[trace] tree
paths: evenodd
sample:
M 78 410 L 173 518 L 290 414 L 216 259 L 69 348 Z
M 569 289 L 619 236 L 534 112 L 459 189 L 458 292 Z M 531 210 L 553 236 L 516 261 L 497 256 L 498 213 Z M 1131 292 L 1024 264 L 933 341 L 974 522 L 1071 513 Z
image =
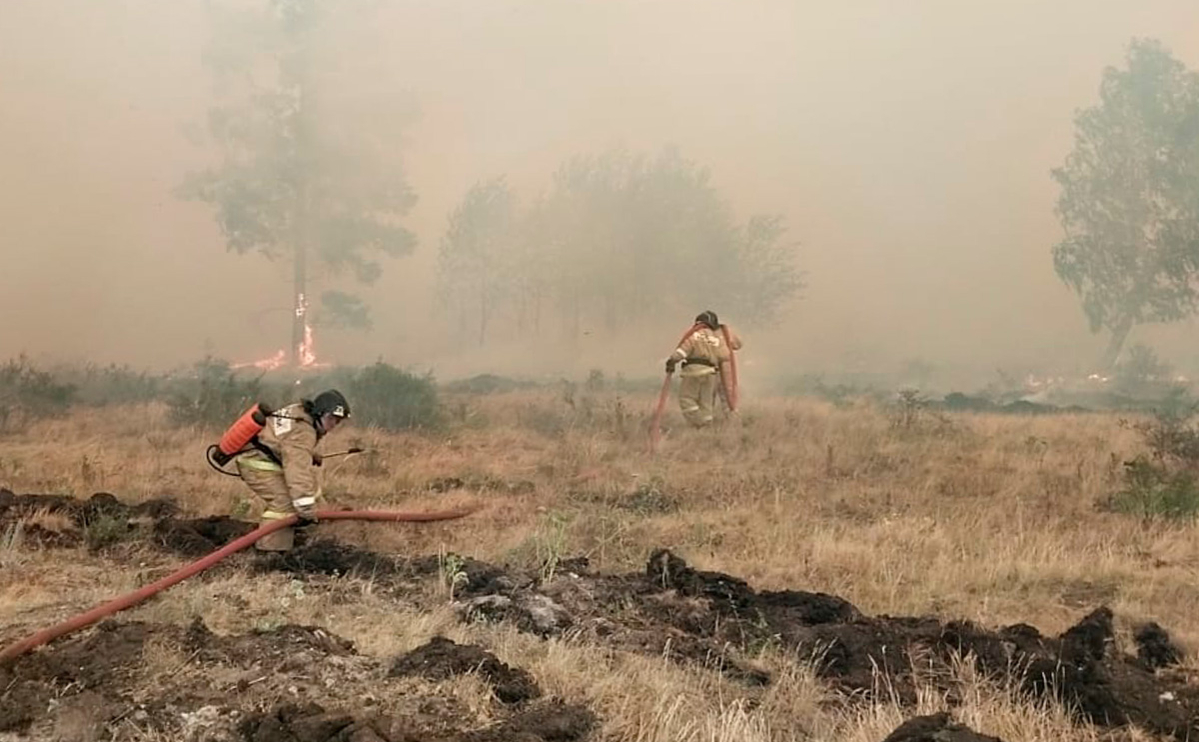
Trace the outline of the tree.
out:
M 516 282 L 509 269 L 514 267 L 511 255 L 515 240 L 516 214 L 516 200 L 503 177 L 476 184 L 466 195 L 461 205 L 452 212 L 439 254 L 438 275 L 439 295 L 444 305 L 458 316 L 460 338 L 468 335 L 467 323 L 473 323 L 479 346 L 485 343 L 490 321 L 510 296 Z
M 363 77 L 347 69 L 346 48 L 338 46 L 345 19 L 344 3 L 311 0 L 271 0 L 259 12 L 235 11 L 217 17 L 218 27 L 206 60 L 216 80 L 221 101 L 209 113 L 209 132 L 220 154 L 220 165 L 188 177 L 180 195 L 211 205 L 229 250 L 243 253 L 256 252 L 273 261 L 290 261 L 294 308 L 290 346 L 292 365 L 304 365 L 310 344 L 309 293 L 313 279 L 347 277 L 365 285 L 381 275 L 380 258 L 401 256 L 413 250 L 415 239 L 399 222 L 416 201 L 394 156 L 394 137 L 408 114 L 388 91 L 367 89 Z M 329 289 L 322 297 L 324 323 L 366 327 L 370 320 L 366 307 L 357 295 Z
M 1062 167 L 1052 172 L 1061 189 L 1056 208 L 1066 235 L 1052 250 L 1057 274 L 1079 296 L 1093 332 L 1105 330 L 1111 335 L 1103 360 L 1104 369 L 1113 367 L 1132 328 L 1142 323 L 1176 321 L 1194 313 L 1197 307 L 1196 279 L 1199 274 L 1199 79 L 1156 41 L 1134 40 L 1128 48 L 1126 69 L 1108 68 L 1103 72 L 1099 104 L 1076 114 L 1074 147 Z
M 451 216 L 441 249 L 439 282 L 443 304 L 455 310 L 463 337 L 470 323 L 482 344 L 495 317 L 511 318 L 521 332 L 528 326 L 538 333 L 543 302 L 555 304 L 567 338 L 576 341 L 587 327 L 599 327 L 612 334 L 657 316 L 690 316 L 712 305 L 750 324 L 770 324 L 801 287 L 794 244 L 784 240 L 786 229 L 778 216 L 756 216 L 739 226 L 704 169 L 669 148 L 651 157 L 620 150 L 569 159 L 555 172 L 550 190 L 523 212 L 503 178 L 474 186 Z
M 575 341 L 591 326 L 613 334 L 660 316 L 690 316 L 712 306 L 751 325 L 772 323 L 801 287 L 794 244 L 785 240 L 786 229 L 780 217 L 758 215 L 739 226 L 705 169 L 669 149 L 651 157 L 620 150 L 569 159 L 555 173 L 549 191 L 523 212 L 503 178 L 475 185 L 451 215 L 439 257 L 439 299 L 458 317 L 460 338 L 473 333 L 482 345 L 497 317 L 513 321 L 518 329 L 539 332 L 542 303 L 555 304 L 567 340 Z
M 800 288 L 793 245 L 781 242 L 785 229 L 779 216 L 754 216 L 744 225 L 737 225 L 730 208 L 711 182 L 709 171 L 670 148 L 650 157 L 617 150 L 590 157 L 572 158 L 557 171 L 550 195 L 541 203 L 536 232 L 545 243 L 543 265 L 553 266 L 550 280 L 560 309 L 568 319 L 570 336 L 576 336 L 586 316 L 613 332 L 655 316 L 692 315 L 711 304 L 752 324 L 774 322 L 780 309 Z
M 750 218 L 737 232 L 733 265 L 724 278 L 724 295 L 721 300 L 729 305 L 750 325 L 769 325 L 777 322 L 782 308 L 804 286 L 795 262 L 797 243 L 785 241 L 786 228 L 781 217 L 759 215 Z

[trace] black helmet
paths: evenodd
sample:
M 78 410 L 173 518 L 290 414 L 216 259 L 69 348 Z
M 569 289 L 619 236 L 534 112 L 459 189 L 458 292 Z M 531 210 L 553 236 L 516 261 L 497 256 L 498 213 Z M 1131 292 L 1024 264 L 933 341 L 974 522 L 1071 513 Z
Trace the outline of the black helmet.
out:
M 707 310 L 700 314 L 695 318 L 695 322 L 699 324 L 704 324 L 713 329 L 719 329 L 719 321 L 715 312 Z
M 350 407 L 344 396 L 338 390 L 326 390 L 316 396 L 312 403 L 312 414 L 318 420 L 326 414 L 331 414 L 335 417 L 344 419 L 350 417 Z

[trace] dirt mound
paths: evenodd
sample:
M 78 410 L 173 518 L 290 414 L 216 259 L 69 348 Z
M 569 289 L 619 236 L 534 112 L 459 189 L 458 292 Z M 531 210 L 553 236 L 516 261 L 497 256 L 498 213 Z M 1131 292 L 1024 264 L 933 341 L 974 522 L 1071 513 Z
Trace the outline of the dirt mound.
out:
M 314 574 L 336 576 L 350 575 L 377 578 L 387 578 L 408 571 L 404 563 L 396 558 L 328 539 L 320 539 L 300 544 L 289 552 L 260 554 L 254 567 L 260 571 L 279 571 L 299 575 Z
M 519 713 L 504 721 L 484 729 L 464 731 L 423 731 L 413 725 L 411 719 L 382 715 L 357 716 L 338 712 L 328 712 L 318 704 L 296 705 L 283 705 L 264 714 L 254 714 L 241 723 L 240 731 L 247 742 L 571 742 L 584 738 L 595 725 L 596 719 L 589 710 L 555 701 Z
M 291 624 L 220 637 L 197 618 L 189 626 L 107 621 L 96 628 L 20 658 L 0 671 L 0 732 L 22 732 L 34 738 L 60 738 L 56 717 L 47 708 L 77 709 L 94 738 L 109 738 L 106 729 L 122 719 L 133 719 L 148 735 L 193 742 L 250 741 L 429 742 L 569 741 L 582 738 L 596 721 L 590 711 L 558 702 L 531 703 L 541 693 L 526 671 L 505 665 L 480 648 L 435 641 L 391 665 L 356 653 L 353 643 L 318 627 Z M 407 668 L 437 683 L 465 671 L 480 670 L 504 700 L 526 702 L 517 710 L 498 704 L 491 714 L 499 723 L 480 729 L 462 720 L 475 715 L 450 693 L 433 688 L 423 695 L 403 680 L 406 658 Z
M 547 636 L 570 629 L 603 645 L 706 666 L 753 686 L 770 682 L 749 660 L 761 647 L 777 645 L 815 663 L 819 675 L 848 694 L 868 697 L 877 691 L 880 671 L 886 674 L 888 691 L 907 704 L 915 702 L 920 679 L 912 675 L 915 666 L 931 669 L 932 677 L 949 677 L 958 658 L 971 658 L 981 672 L 1022 688 L 1035 697 L 1053 696 L 1096 724 L 1111 726 L 1135 725 L 1183 739 L 1199 730 L 1199 689 L 1158 669 L 1178 662 L 1183 655 L 1160 626 L 1151 623 L 1137 629 L 1138 656 L 1125 655 L 1115 645 L 1112 612 L 1100 607 L 1059 637 L 1045 636 L 1025 623 L 993 630 L 965 621 L 947 621 L 931 616 L 915 617 L 867 616 L 839 596 L 799 591 L 756 591 L 744 581 L 730 575 L 696 570 L 667 549 L 653 552 L 643 574 L 619 575 L 563 574 L 544 585 L 532 575 L 513 572 L 461 590 L 459 605 L 463 618 L 508 621 L 525 631 Z
M 16 494 L 6 489 L 0 489 L 0 521 L 7 521 L 30 516 L 40 512 L 45 512 L 65 515 L 78 526 L 82 527 L 103 516 L 130 520 L 140 518 L 159 519 L 172 516 L 178 512 L 176 505 L 168 499 L 156 499 L 130 506 L 122 502 L 110 493 L 97 493 L 85 500 L 63 495 Z
M 28 542 L 44 547 L 70 547 L 85 544 L 92 547 L 106 546 L 121 541 L 144 539 L 162 548 L 185 557 L 201 557 L 254 530 L 254 524 L 222 516 L 194 519 L 179 518 L 177 506 L 170 500 L 156 499 L 130 506 L 108 493 L 96 493 L 86 500 L 59 495 L 17 494 L 0 489 L 0 529 L 22 522 L 22 537 Z M 58 516 L 66 522 L 66 530 L 53 530 L 35 521 L 44 514 Z
M 1138 657 L 1147 669 L 1151 670 L 1164 668 L 1179 664 L 1183 658 L 1182 652 L 1171 640 L 1167 631 L 1159 625 L 1153 622 L 1139 626 L 1133 635 L 1138 648 Z
M 181 556 L 198 557 L 206 555 L 230 542 L 248 534 L 256 528 L 255 524 L 230 518 L 225 516 L 214 516 L 200 519 L 182 519 L 166 518 L 155 523 L 153 531 L 156 542 L 165 548 Z
M 520 669 L 515 669 L 497 659 L 493 654 L 473 645 L 460 645 L 443 637 L 436 637 L 428 643 L 397 659 L 390 670 L 392 676 L 418 676 L 433 680 L 445 680 L 458 675 L 476 672 L 491 686 L 498 699 L 504 703 L 515 704 L 540 697 L 541 691 L 529 673 Z
M 979 734 L 965 726 L 952 722 L 948 713 L 943 712 L 909 719 L 885 738 L 882 742 L 1004 742 L 1000 738 Z
M 22 730 L 45 713 L 49 700 L 55 697 L 56 688 L 67 687 L 77 694 L 103 689 L 120 670 L 134 663 L 140 658 L 147 635 L 147 625 L 140 623 L 120 623 L 105 620 L 92 633 L 65 642 L 48 650 L 27 655 L 11 666 L 0 668 L 0 688 L 6 689 L 0 696 L 0 732 Z

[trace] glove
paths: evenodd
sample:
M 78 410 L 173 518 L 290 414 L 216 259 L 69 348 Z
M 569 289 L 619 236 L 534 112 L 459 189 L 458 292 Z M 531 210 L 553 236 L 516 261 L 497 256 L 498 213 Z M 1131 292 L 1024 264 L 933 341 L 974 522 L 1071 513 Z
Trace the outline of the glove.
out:
M 321 467 L 323 463 L 323 458 L 321 454 L 314 452 L 312 455 L 312 460 L 313 466 Z
M 672 357 L 666 360 L 665 369 L 667 374 L 673 374 L 678 362 L 676 358 Z
M 318 521 L 315 508 L 315 496 L 308 498 L 304 498 L 305 502 L 301 505 L 294 501 L 292 502 L 298 516 L 298 525 L 303 526 L 314 524 Z

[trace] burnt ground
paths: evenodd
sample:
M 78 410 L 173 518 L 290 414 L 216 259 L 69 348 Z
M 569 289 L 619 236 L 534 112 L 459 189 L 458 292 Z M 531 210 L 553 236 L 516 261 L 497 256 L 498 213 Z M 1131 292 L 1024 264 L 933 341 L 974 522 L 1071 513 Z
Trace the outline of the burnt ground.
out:
M 759 591 L 732 575 L 695 570 L 669 550 L 658 550 L 641 572 L 619 575 L 593 574 L 584 559 L 563 561 L 552 580 L 543 583 L 538 573 L 462 559 L 456 606 L 464 621 L 505 622 L 540 637 L 567 635 L 613 649 L 667 657 L 684 664 L 709 668 L 744 686 L 747 697 L 772 680 L 753 660 L 765 648 L 814 664 L 817 675 L 851 699 L 870 698 L 882 684 L 888 697 L 914 704 L 919 684 L 938 681 L 952 691 L 952 666 L 963 657 L 980 671 L 1035 698 L 1053 698 L 1072 708 L 1081 719 L 1114 729 L 1131 725 L 1184 740 L 1199 733 L 1199 690 L 1177 666 L 1183 654 L 1156 623 L 1132 627 L 1136 654 L 1123 651 L 1115 642 L 1115 616 L 1101 605 L 1059 636 L 1047 636 L 1025 623 L 995 629 L 932 616 L 868 616 L 838 596 L 794 590 Z M 131 714 L 154 728 L 178 732 L 181 724 L 237 725 L 226 737 L 202 736 L 195 739 L 400 740 L 582 739 L 595 721 L 589 711 L 541 698 L 534 678 L 480 649 L 437 639 L 403 657 L 381 662 L 357 656 L 350 644 L 316 627 L 288 626 L 263 634 L 218 638 L 200 624 L 187 628 L 116 622 L 60 642 L 0 672 L 0 732 L 45 722 L 47 704 L 88 703 L 95 718 L 129 720 Z M 253 527 L 230 519 L 183 519 L 161 501 L 131 508 L 99 495 L 87 501 L 27 499 L 0 491 L 0 526 L 30 508 L 54 508 L 84 526 L 99 513 L 128 521 L 135 534 L 160 548 L 189 556 L 210 551 Z M 380 588 L 404 588 L 439 575 L 439 558 L 389 556 L 327 539 L 311 538 L 286 555 L 246 555 L 241 566 L 319 581 L 350 575 L 371 577 Z M 381 709 L 363 701 L 364 686 L 422 680 L 435 686 L 468 672 L 492 686 L 499 722 L 485 729 L 463 728 L 451 699 L 414 697 L 410 704 Z M 137 661 L 147 640 L 176 644 L 194 666 L 241 672 L 225 686 L 184 686 L 149 697 L 136 689 Z M 895 741 L 986 742 L 990 739 L 936 716 L 910 720 L 887 739 Z
M 353 643 L 318 627 L 287 624 L 269 631 L 217 637 L 198 619 L 187 627 L 110 620 L 87 632 L 21 658 L 0 673 L 0 732 L 63 736 L 62 718 L 86 719 L 92 733 L 130 723 L 182 740 L 277 742 L 483 742 L 514 739 L 561 742 L 583 739 L 597 722 L 591 711 L 555 699 L 535 700 L 541 692 L 526 671 L 508 667 L 478 647 L 451 644 L 424 655 L 429 661 L 412 663 L 423 649 L 389 663 L 357 655 Z M 442 680 L 476 670 L 513 704 L 496 702 L 496 722 L 475 728 L 462 721 L 473 716 L 450 692 L 439 693 L 436 686 L 417 689 L 393 680 L 397 667 L 415 667 L 422 677 Z M 168 647 L 182 661 L 153 672 L 144 663 L 152 648 Z M 481 669 L 469 664 L 480 659 Z
M 998 738 L 977 733 L 967 727 L 953 722 L 947 712 L 941 712 L 933 715 L 916 717 L 908 720 L 886 737 L 882 742 L 1004 742 Z
M 818 676 L 850 696 L 869 697 L 879 688 L 879 671 L 886 677 L 886 694 L 914 704 L 919 682 L 950 677 L 954 662 L 966 657 L 983 673 L 1038 698 L 1052 697 L 1066 704 L 1086 721 L 1109 727 L 1135 726 L 1184 740 L 1199 734 L 1199 688 L 1174 666 L 1183 655 L 1163 628 L 1153 623 L 1135 627 L 1136 656 L 1121 651 L 1116 644 L 1113 611 L 1101 605 L 1060 636 L 1044 636 L 1033 626 L 1019 624 L 992 630 L 967 622 L 931 617 L 868 616 L 838 596 L 800 591 L 757 591 L 732 575 L 694 570 L 670 551 L 660 550 L 651 555 L 644 573 L 614 576 L 567 572 L 544 587 L 531 578 L 523 582 L 510 575 L 480 585 L 474 580 L 462 594 L 463 617 L 509 621 L 533 633 L 552 634 L 567 629 L 609 646 L 705 664 L 749 684 L 768 683 L 771 679 L 745 660 L 770 645 L 794 654 L 800 661 L 815 661 Z M 921 678 L 914 676 L 912 666 L 921 666 Z
M 443 637 L 436 637 L 428 643 L 397 659 L 391 667 L 390 675 L 398 677 L 409 676 L 418 676 L 434 680 L 443 680 L 475 671 L 489 684 L 500 701 L 509 704 L 518 704 L 539 697 L 542 692 L 529 673 L 520 668 L 513 668 L 499 660 L 491 653 L 473 645 L 461 645 Z
M 125 541 L 147 539 L 174 553 L 187 557 L 201 556 L 256 528 L 253 524 L 223 516 L 200 518 L 180 518 L 177 506 L 169 499 L 156 499 L 129 506 L 108 493 L 97 493 L 85 500 L 58 495 L 18 495 L 0 488 L 0 533 L 20 522 L 32 518 L 33 522 L 22 523 L 21 537 L 25 542 L 44 547 L 64 547 L 85 546 L 98 550 Z M 41 514 L 57 516 L 67 527 L 52 529 L 36 522 Z

